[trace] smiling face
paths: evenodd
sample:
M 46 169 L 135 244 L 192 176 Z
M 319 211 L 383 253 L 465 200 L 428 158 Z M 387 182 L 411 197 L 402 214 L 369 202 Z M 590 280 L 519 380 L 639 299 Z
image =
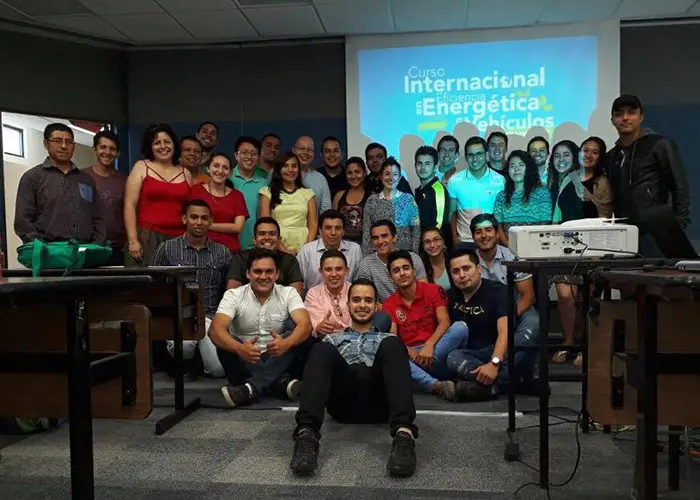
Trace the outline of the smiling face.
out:
M 502 137 L 498 136 L 494 136 L 489 140 L 488 145 L 488 152 L 491 163 L 496 163 L 501 162 L 504 158 L 507 151 L 506 140 Z
M 346 166 L 345 172 L 347 180 L 350 187 L 354 188 L 358 188 L 364 183 L 366 176 L 366 172 L 365 168 L 361 165 L 357 163 L 351 163 Z
M 484 222 L 476 227 L 473 236 L 474 242 L 478 249 L 483 252 L 487 252 L 493 250 L 497 244 L 497 230 L 490 222 L 488 223 Z
M 197 167 L 200 165 L 202 157 L 202 149 L 200 143 L 196 141 L 186 139 L 181 142 L 181 149 L 180 162 L 183 167 L 192 169 Z
M 303 136 L 298 138 L 292 151 L 298 156 L 301 163 L 300 167 L 307 168 L 311 165 L 315 157 L 314 142 L 312 138 L 307 136 Z
M 224 185 L 231 174 L 232 169 L 229 160 L 223 156 L 214 156 L 209 167 L 209 172 L 212 182 L 218 185 Z
M 254 243 L 256 247 L 271 250 L 276 250 L 279 242 L 279 233 L 276 226 L 271 223 L 260 223 L 255 230 Z
M 322 147 L 322 151 L 323 161 L 326 166 L 333 168 L 339 166 L 342 159 L 342 152 L 339 141 L 329 140 L 324 143 Z
M 246 273 L 251 288 L 256 295 L 268 295 L 272 290 L 279 275 L 274 259 L 266 257 L 255 260 L 252 264 L 250 268 Z
M 561 174 L 565 174 L 569 172 L 572 167 L 574 159 L 572 152 L 569 148 L 563 145 L 560 145 L 555 148 L 553 155 L 555 169 Z
M 152 149 L 154 160 L 161 163 L 167 163 L 172 161 L 174 150 L 174 143 L 170 135 L 165 132 L 158 132 L 152 144 Z
M 300 174 L 300 168 L 296 158 L 291 158 L 287 159 L 281 168 L 281 174 L 282 180 L 286 182 L 295 183 L 297 178 Z
M 517 184 L 523 183 L 525 178 L 526 166 L 525 162 L 520 158 L 514 155 L 509 162 L 508 167 L 508 173 L 513 182 Z
M 242 142 L 239 146 L 238 151 L 236 151 L 236 159 L 240 168 L 246 172 L 252 172 L 256 165 L 259 159 L 259 153 L 255 145 L 247 142 Z
M 410 287 L 415 283 L 415 271 L 411 262 L 406 259 L 401 258 L 393 261 L 390 268 L 390 275 L 395 284 L 402 289 Z
M 434 158 L 430 155 L 419 155 L 415 162 L 415 167 L 416 173 L 418 177 L 421 181 L 426 182 L 430 180 L 434 177 L 437 166 L 434 161 Z
M 588 141 L 582 145 L 581 153 L 582 161 L 581 162 L 586 170 L 590 170 L 594 169 L 600 160 L 600 153 L 601 153 L 599 144 L 595 141 Z
M 424 252 L 430 257 L 434 257 L 442 253 L 444 249 L 443 239 L 441 233 L 438 231 L 426 231 L 422 237 L 422 243 Z
M 547 144 L 543 141 L 533 141 L 528 148 L 528 152 L 535 163 L 539 167 L 544 166 L 548 159 L 549 154 Z
M 343 288 L 345 279 L 348 272 L 348 268 L 343 259 L 336 257 L 331 257 L 324 260 L 320 268 L 323 281 L 326 286 L 331 292 L 335 292 Z
M 217 145 L 218 141 L 218 132 L 216 128 L 213 124 L 204 124 L 197 133 L 196 136 L 200 142 L 202 146 L 206 151 L 210 151 Z
M 394 250 L 397 237 L 391 234 L 390 228 L 387 226 L 379 226 L 372 229 L 370 234 L 373 245 L 378 255 L 385 256 Z
M 370 324 L 376 312 L 377 306 L 377 300 L 374 289 L 368 285 L 356 285 L 351 287 L 348 296 L 348 307 L 351 318 L 355 324 L 365 326 Z
M 622 106 L 622 107 L 614 111 L 611 120 L 613 125 L 620 135 L 631 135 L 640 131 L 644 116 L 640 109 L 629 106 Z
M 321 227 L 321 237 L 326 249 L 339 249 L 344 233 L 344 223 L 343 219 L 339 219 L 325 218 Z
M 182 217 L 182 221 L 186 229 L 186 233 L 196 238 L 200 238 L 206 235 L 212 223 L 211 211 L 207 207 L 195 206 L 190 206 Z
M 114 164 L 119 152 L 116 143 L 112 140 L 105 137 L 101 137 L 95 149 L 97 160 L 103 167 L 111 168 Z
M 475 171 L 479 171 L 486 166 L 486 152 L 482 143 L 469 145 L 466 152 L 466 157 L 468 166 L 470 170 Z
M 401 178 L 401 173 L 399 168 L 395 165 L 391 165 L 383 168 L 381 172 L 381 178 L 384 188 L 388 190 L 396 189 Z
M 452 168 L 459 160 L 459 154 L 458 145 L 454 142 L 450 140 L 444 140 L 439 146 L 438 153 L 440 166 L 446 169 Z

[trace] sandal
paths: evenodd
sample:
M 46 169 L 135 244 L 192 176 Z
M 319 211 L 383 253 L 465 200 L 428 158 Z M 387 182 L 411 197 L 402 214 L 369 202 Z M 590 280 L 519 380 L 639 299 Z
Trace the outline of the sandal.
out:
M 559 364 L 563 364 L 564 363 L 570 358 L 572 354 L 570 351 L 564 350 L 560 350 L 555 353 L 552 357 L 552 362 Z
M 581 352 L 579 352 L 573 362 L 573 365 L 577 367 L 578 367 L 582 366 L 583 362 L 583 353 Z

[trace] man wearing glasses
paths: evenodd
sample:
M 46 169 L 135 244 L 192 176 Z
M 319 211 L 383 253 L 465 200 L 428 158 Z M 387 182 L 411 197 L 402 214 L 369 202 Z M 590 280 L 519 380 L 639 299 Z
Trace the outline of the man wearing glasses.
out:
M 73 239 L 83 242 L 103 243 L 105 239 L 105 225 L 101 203 L 94 180 L 72 162 L 75 146 L 73 131 L 67 126 L 61 123 L 54 123 L 47 126 L 44 131 L 44 146 L 48 154 L 46 160 L 23 174 L 19 183 L 16 202 L 14 226 L 16 234 L 25 243 L 38 239 L 46 242 L 65 241 Z
M 473 238 L 470 228 L 471 220 L 478 214 L 492 212 L 496 196 L 504 187 L 504 177 L 487 166 L 487 153 L 488 147 L 486 141 L 477 135 L 469 139 L 465 145 L 465 155 L 468 167 L 452 176 L 448 183 L 448 189 L 450 200 L 451 228 L 454 242 L 469 242 L 473 244 Z
M 254 245 L 254 228 L 258 215 L 258 193 L 260 189 L 268 185 L 268 173 L 258 166 L 261 144 L 256 138 L 243 136 L 237 139 L 235 146 L 235 156 L 237 163 L 229 179 L 233 182 L 234 187 L 243 193 L 249 217 L 245 222 L 239 237 L 242 250 L 251 249 Z
M 304 187 L 311 189 L 314 193 L 317 204 L 318 215 L 332 208 L 332 200 L 329 187 L 325 177 L 320 173 L 310 168 L 315 156 L 314 143 L 313 139 L 308 136 L 301 136 L 297 140 L 294 146 L 293 151 L 299 158 Z

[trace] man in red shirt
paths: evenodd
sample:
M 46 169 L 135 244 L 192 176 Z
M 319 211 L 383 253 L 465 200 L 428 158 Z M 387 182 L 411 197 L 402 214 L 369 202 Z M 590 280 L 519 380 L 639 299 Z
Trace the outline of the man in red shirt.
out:
M 408 348 L 412 380 L 423 390 L 440 396 L 451 401 L 456 400 L 454 383 L 449 379 L 452 375 L 445 362 L 449 353 L 466 345 L 468 337 L 468 326 L 463 322 L 457 322 L 451 326 L 448 310 L 448 301 L 443 288 L 438 285 L 417 281 L 410 253 L 405 251 L 394 251 L 388 255 L 387 265 L 391 278 L 397 284 L 397 289 L 384 303 L 383 309 L 391 316 L 392 324 L 391 333 L 397 334 Z

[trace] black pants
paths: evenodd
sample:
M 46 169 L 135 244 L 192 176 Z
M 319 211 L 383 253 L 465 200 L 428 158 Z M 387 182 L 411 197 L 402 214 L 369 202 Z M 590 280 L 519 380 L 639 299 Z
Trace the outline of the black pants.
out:
M 318 435 L 322 426 L 325 410 L 337 421 L 347 423 L 376 423 L 389 421 L 392 437 L 400 427 L 407 427 L 417 438 L 417 428 L 414 424 L 416 414 L 413 397 L 411 377 L 406 346 L 396 337 L 388 337 L 381 342 L 372 367 L 361 364 L 349 365 L 334 346 L 326 342 L 320 342 L 314 345 L 305 367 L 299 409 L 296 415 L 297 428 L 295 434 L 303 428 L 310 428 Z

